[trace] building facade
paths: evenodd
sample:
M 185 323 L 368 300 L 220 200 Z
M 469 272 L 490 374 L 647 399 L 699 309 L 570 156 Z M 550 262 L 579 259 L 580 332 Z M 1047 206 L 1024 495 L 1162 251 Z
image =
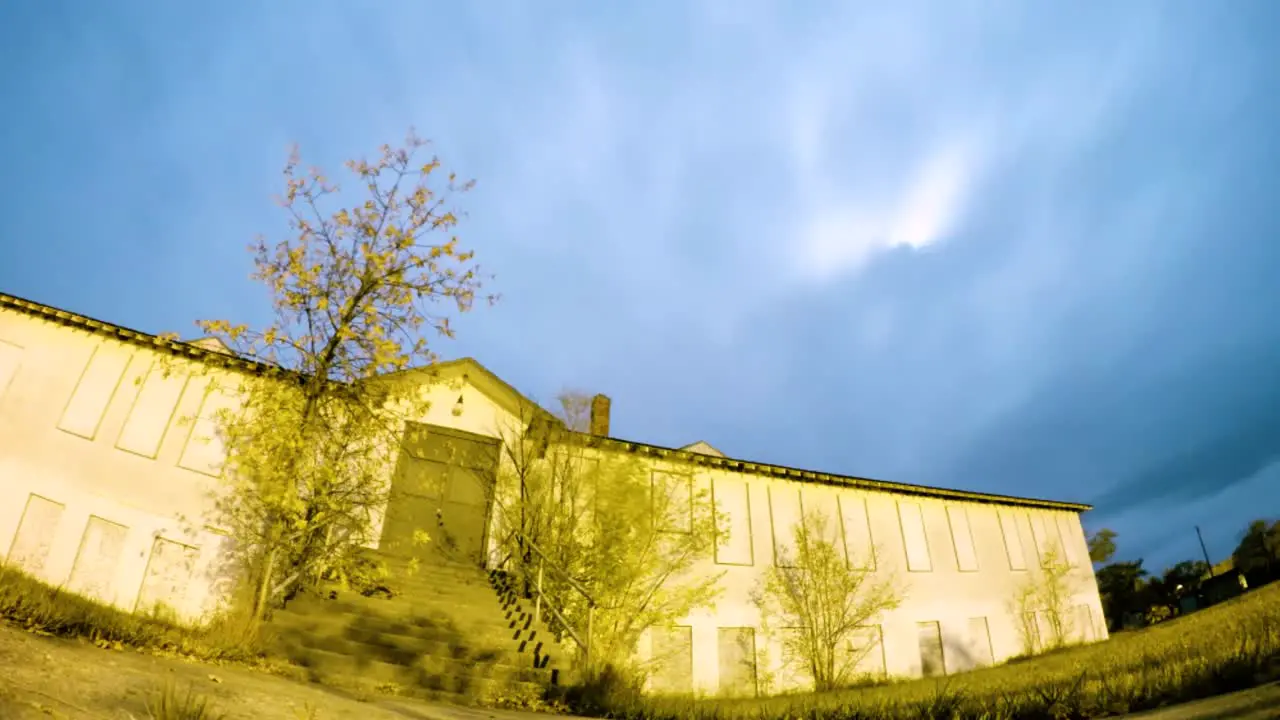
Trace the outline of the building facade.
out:
M 213 414 L 235 400 L 210 389 L 210 377 L 255 372 L 255 367 L 207 344 L 174 342 L 0 293 L 0 557 L 44 580 L 134 612 L 161 606 L 195 620 L 215 610 L 228 587 L 218 562 L 227 539 L 209 519 L 222 453 L 211 429 Z M 769 667 L 753 667 L 744 678 L 743 648 L 767 649 L 776 639 L 763 636 L 751 594 L 765 569 L 787 551 L 792 528 L 808 510 L 826 514 L 858 570 L 899 576 L 906 590 L 900 606 L 863 630 L 875 643 L 858 668 L 872 674 L 911 675 L 958 672 L 1023 653 L 1027 623 L 1010 600 L 1052 551 L 1072 566 L 1071 633 L 1080 642 L 1106 639 L 1105 625 L 1080 516 L 1089 506 L 876 481 L 726 458 L 706 443 L 671 449 L 608 438 L 607 401 L 596 401 L 592 427 L 596 452 L 636 454 L 668 481 L 707 491 L 730 534 L 703 563 L 704 570 L 723 574 L 721 597 L 714 608 L 693 614 L 674 627 L 652 629 L 641 642 L 640 654 L 670 656 L 653 689 L 716 693 L 774 676 L 774 691 L 803 684 L 802 673 L 774 652 Z M 528 405 L 518 392 L 472 360 L 441 364 L 420 382 L 430 408 L 407 426 L 406 445 L 419 443 L 424 450 L 413 454 L 426 473 L 395 472 L 388 508 L 376 534 L 381 546 L 392 547 L 427 522 L 459 556 L 483 563 L 498 540 L 490 488 L 449 477 L 501 478 L 502 442 Z M 492 472 L 449 474 L 456 452 L 432 456 L 432 447 L 469 447 L 467 462 L 493 465 Z M 180 358 L 179 371 L 164 377 L 157 369 L 161 353 Z M 444 478 L 434 491 L 407 479 L 418 476 Z M 210 373 L 181 371 L 182 363 L 216 368 Z M 1031 618 L 1032 627 L 1045 631 L 1043 618 Z

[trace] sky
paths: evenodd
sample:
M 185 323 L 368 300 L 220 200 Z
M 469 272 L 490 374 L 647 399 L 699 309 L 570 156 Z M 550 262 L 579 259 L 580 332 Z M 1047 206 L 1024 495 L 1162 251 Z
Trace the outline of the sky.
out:
M 0 9 L 0 290 L 149 332 L 195 334 L 198 317 L 261 323 L 270 317 L 267 294 L 251 281 L 250 241 L 285 237 L 281 169 L 291 145 L 341 182 L 340 164 L 418 129 L 447 168 L 476 180 L 459 231 L 503 298 L 458 320 L 458 338 L 434 346 L 444 357 L 472 356 L 528 395 L 547 403 L 566 386 L 612 397 L 614 436 L 673 447 L 704 440 L 735 457 L 858 476 L 1094 504 L 1085 529 L 1116 529 L 1120 556 L 1157 568 L 1199 555 L 1197 525 L 1215 561 L 1229 554 L 1248 519 L 1280 515 L 1280 369 L 1280 4 L 1272 2 L 946 0 L 884 3 L 709 0 L 622 2 L 81 2 L 17 0 Z

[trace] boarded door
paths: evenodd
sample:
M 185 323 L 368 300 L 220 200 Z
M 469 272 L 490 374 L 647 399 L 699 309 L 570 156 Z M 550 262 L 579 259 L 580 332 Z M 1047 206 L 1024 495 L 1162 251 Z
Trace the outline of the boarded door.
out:
M 394 477 L 380 546 L 383 551 L 393 555 L 421 557 L 425 560 L 443 560 L 480 563 L 484 552 L 491 494 L 498 458 L 498 440 L 440 427 L 407 422 L 402 448 Z M 421 532 L 431 537 L 424 546 L 414 540 Z

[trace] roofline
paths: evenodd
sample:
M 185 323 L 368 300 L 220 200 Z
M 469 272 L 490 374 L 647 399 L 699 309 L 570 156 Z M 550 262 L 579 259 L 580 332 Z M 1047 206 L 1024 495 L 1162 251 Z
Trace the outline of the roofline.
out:
M 5 293 L 0 292 L 0 308 L 6 308 L 41 318 L 54 323 L 83 330 L 97 335 L 146 347 L 181 357 L 258 375 L 274 372 L 289 372 L 284 369 L 262 362 L 203 348 L 190 343 L 143 332 Z
M 1011 496 L 897 482 L 800 469 L 776 464 L 709 455 L 645 443 L 570 431 L 573 438 L 587 446 L 640 454 L 746 474 L 770 476 L 803 482 L 814 482 L 836 486 L 933 498 L 1082 513 L 1091 510 L 1093 506 L 1088 504 Z
M 781 465 L 708 455 L 639 442 L 567 431 L 590 446 L 626 451 L 738 472 L 849 487 L 946 499 L 1078 512 L 1091 511 L 1092 505 L 933 487 L 799 469 Z M 262 362 L 202 348 L 183 341 L 172 340 L 0 292 L 0 308 L 6 308 L 102 336 L 131 343 L 185 358 L 257 375 L 285 370 Z M 468 363 L 474 366 L 490 379 L 541 414 L 551 416 L 477 361 L 469 357 L 443 362 L 417 369 L 427 371 L 443 369 Z

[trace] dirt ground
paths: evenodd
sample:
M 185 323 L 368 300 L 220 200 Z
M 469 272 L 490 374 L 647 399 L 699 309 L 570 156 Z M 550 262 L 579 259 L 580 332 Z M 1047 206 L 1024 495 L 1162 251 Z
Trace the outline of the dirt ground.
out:
M 227 720 L 336 720 L 344 718 L 371 720 L 546 720 L 551 716 L 516 711 L 463 708 L 391 698 L 363 702 L 323 687 L 238 667 L 210 665 L 129 651 L 103 650 L 82 641 L 43 637 L 0 623 L 0 717 L 4 720 L 63 718 L 70 720 L 142 720 L 149 717 L 146 704 L 151 695 L 171 681 L 183 695 L 189 687 L 211 699 L 216 719 L 220 714 Z
M 150 696 L 171 681 L 183 693 L 189 687 L 213 700 L 214 710 L 228 720 L 335 720 L 352 717 L 367 720 L 546 720 L 552 716 L 516 711 L 463 708 L 390 698 L 364 702 L 323 687 L 234 666 L 216 666 L 128 651 L 103 650 L 81 641 L 40 637 L 0 623 L 0 719 L 9 720 L 60 718 L 70 720 L 142 720 L 149 717 L 145 704 Z M 1137 720 L 1280 720 L 1280 683 L 1271 683 L 1254 689 L 1125 717 Z

